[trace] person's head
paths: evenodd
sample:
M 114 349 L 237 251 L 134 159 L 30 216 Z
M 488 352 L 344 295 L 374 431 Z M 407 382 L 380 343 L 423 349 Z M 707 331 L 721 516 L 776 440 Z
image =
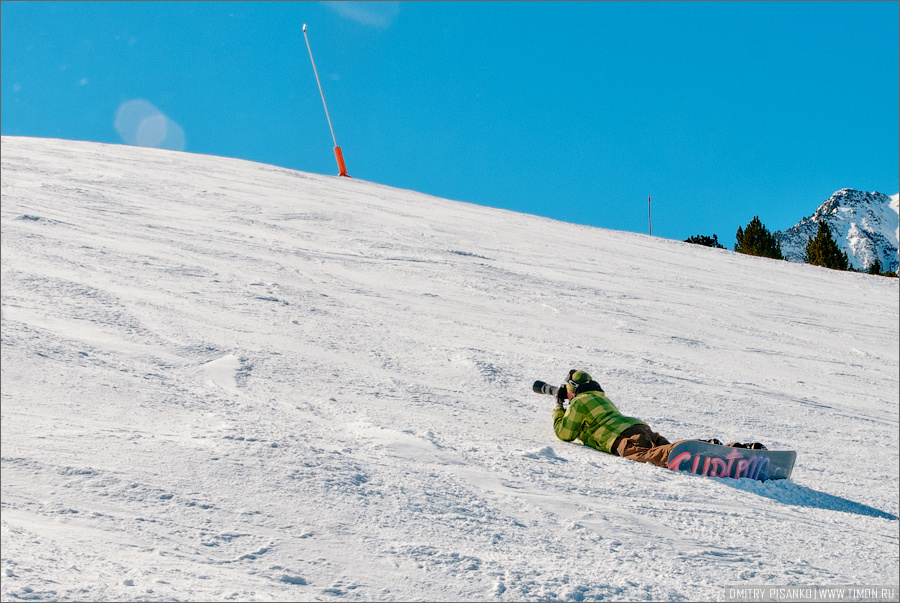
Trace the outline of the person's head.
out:
M 566 388 L 568 396 L 570 400 L 576 395 L 584 391 L 588 391 L 588 387 L 593 383 L 591 376 L 585 371 L 573 369 L 569 371 L 569 372 L 566 382 Z

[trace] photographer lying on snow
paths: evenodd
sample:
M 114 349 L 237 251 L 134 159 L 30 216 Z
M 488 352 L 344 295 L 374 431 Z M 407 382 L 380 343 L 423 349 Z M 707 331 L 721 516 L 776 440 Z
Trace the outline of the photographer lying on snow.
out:
M 556 394 L 557 403 L 553 412 L 554 430 L 559 439 L 566 441 L 580 440 L 586 445 L 605 452 L 640 462 L 646 462 L 666 468 L 670 451 L 678 442 L 670 443 L 667 439 L 656 433 L 644 421 L 622 415 L 605 394 L 602 388 L 587 372 L 573 369 L 569 372 L 566 382 L 556 389 L 541 381 L 536 381 L 533 388 L 536 393 Z M 766 450 L 765 446 L 759 443 L 743 444 L 734 442 L 726 445 L 732 447 Z M 702 440 L 714 444 L 722 444 L 717 439 Z M 563 404 L 566 399 L 571 401 L 567 410 Z

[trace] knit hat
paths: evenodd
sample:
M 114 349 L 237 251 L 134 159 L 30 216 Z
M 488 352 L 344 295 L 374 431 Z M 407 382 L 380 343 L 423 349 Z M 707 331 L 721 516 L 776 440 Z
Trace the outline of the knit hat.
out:
M 569 393 L 575 394 L 580 393 L 581 388 L 592 381 L 591 376 L 586 371 L 576 370 L 571 370 L 569 376 L 566 382 L 566 388 Z

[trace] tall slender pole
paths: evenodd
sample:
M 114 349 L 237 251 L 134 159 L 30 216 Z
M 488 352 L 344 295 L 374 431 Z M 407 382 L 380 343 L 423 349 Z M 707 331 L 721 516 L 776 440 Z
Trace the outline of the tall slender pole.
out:
M 315 76 L 322 100 L 330 130 L 334 144 L 334 150 L 339 169 L 339 176 L 349 177 L 346 170 L 341 150 L 337 143 L 324 95 L 313 57 L 307 34 L 307 25 L 303 23 L 303 33 L 309 53 Z
M 649 231 L 649 235 L 652 236 L 652 224 L 651 203 L 651 196 L 648 196 L 648 215 Z

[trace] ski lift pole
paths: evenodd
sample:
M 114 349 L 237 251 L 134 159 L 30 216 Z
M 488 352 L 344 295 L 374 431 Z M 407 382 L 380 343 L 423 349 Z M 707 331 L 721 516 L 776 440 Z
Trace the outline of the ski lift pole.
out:
M 306 35 L 307 25 L 303 23 L 303 33 L 309 53 L 315 76 L 322 100 L 334 144 L 334 151 L 339 169 L 339 176 L 350 177 L 347 173 L 342 153 L 340 148 L 337 144 L 336 139 L 322 88 L 315 64 L 307 34 Z

